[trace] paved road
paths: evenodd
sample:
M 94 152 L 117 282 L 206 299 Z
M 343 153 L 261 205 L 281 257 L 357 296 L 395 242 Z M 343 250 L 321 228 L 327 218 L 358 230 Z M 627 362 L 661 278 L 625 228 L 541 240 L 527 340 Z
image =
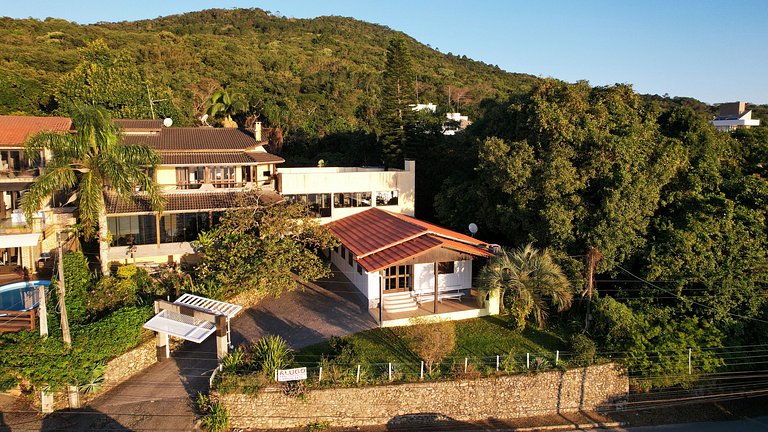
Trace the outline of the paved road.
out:
M 8 414 L 0 420 L 0 431 L 43 430 L 119 430 L 186 431 L 195 429 L 194 397 L 198 391 L 207 392 L 210 373 L 216 366 L 214 338 L 210 338 L 202 344 L 187 343 L 168 360 L 154 365 L 96 399 L 88 408 L 72 413 L 57 413 L 42 420 Z M 351 283 L 335 268 L 334 277 L 315 284 L 309 284 L 299 291 L 285 293 L 278 298 L 267 298 L 255 306 L 242 312 L 232 323 L 233 343 L 239 344 L 252 342 L 265 335 L 279 334 L 295 349 L 323 341 L 331 337 L 362 331 L 377 326 L 351 285 Z
M 600 429 L 599 431 L 653 432 L 763 432 L 768 431 L 768 416 L 764 416 L 740 420 L 716 422 L 704 422 L 675 424 L 652 426 L 631 427 L 608 429 Z

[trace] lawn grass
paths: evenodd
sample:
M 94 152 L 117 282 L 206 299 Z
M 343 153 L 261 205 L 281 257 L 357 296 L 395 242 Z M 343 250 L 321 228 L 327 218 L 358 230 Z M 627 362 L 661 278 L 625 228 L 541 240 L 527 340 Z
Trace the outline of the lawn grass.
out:
M 553 353 L 557 350 L 567 350 L 567 339 L 553 330 L 540 330 L 529 327 L 521 334 L 512 330 L 504 319 L 496 317 L 484 317 L 456 322 L 457 347 L 449 357 L 461 358 L 468 357 L 473 358 L 492 357 L 498 355 L 504 356 L 511 352 L 524 356 L 528 353 L 532 355 Z M 359 362 L 368 363 L 417 363 L 421 360 L 413 353 L 404 337 L 405 328 L 381 328 L 345 336 L 342 339 L 353 347 Z M 323 355 L 332 357 L 334 351 L 329 341 L 304 348 L 296 353 L 296 361 L 303 366 L 316 366 Z

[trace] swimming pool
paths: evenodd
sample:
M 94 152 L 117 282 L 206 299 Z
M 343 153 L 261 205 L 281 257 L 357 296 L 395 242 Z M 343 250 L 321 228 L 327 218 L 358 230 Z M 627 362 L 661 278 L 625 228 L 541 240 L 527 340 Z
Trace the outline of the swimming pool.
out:
M 37 307 L 39 300 L 38 286 L 43 286 L 47 287 L 51 284 L 49 280 L 36 280 L 38 281 L 20 282 L 0 286 L 0 310 L 26 311 Z

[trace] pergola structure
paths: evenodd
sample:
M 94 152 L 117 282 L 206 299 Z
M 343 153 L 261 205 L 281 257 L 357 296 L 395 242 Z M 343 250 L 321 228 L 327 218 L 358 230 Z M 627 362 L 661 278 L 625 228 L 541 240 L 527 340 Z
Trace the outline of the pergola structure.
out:
M 168 337 L 173 336 L 196 343 L 200 343 L 216 332 L 217 359 L 221 360 L 227 355 L 231 342 L 229 321 L 242 310 L 242 306 L 232 304 L 189 294 L 185 294 L 172 303 L 164 300 L 155 300 L 155 315 L 142 327 L 155 331 L 157 336 L 157 357 L 159 361 L 170 357 Z

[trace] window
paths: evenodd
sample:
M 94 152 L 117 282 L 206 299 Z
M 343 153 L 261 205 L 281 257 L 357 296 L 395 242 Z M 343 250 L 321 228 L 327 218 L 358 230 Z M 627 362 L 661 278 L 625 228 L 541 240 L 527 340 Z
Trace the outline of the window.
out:
M 346 256 L 345 252 L 346 248 L 343 246 L 341 246 L 341 257 L 343 260 Z
M 399 265 L 390 267 L 385 270 L 384 280 L 384 290 L 411 290 L 412 286 L 412 265 Z
M 454 261 L 449 261 L 451 262 L 439 262 L 438 265 L 438 274 L 453 274 L 455 271 Z
M 398 205 L 398 191 L 380 191 L 376 193 L 376 205 L 379 206 Z
M 362 267 L 359 262 L 357 264 L 357 273 L 362 275 L 363 271 Z
M 125 246 L 145 244 L 156 244 L 156 228 L 154 215 L 134 215 L 132 216 L 124 216 L 108 217 L 108 228 L 112 237 L 111 246 Z
M 333 193 L 334 207 L 338 208 L 353 207 L 366 207 L 371 206 L 371 192 L 346 192 L 342 193 Z
M 196 240 L 200 232 L 210 229 L 209 216 L 208 212 L 197 212 L 193 213 L 163 214 L 160 219 L 160 227 L 161 243 L 184 242 L 188 242 Z
M 308 207 L 310 212 L 316 217 L 331 217 L 331 194 L 326 193 L 324 194 L 302 194 L 284 195 L 285 199 L 290 202 L 298 202 L 305 203 Z
M 215 166 L 210 168 L 210 181 L 216 188 L 225 188 L 236 187 L 236 171 L 234 166 Z
M 176 189 L 198 189 L 205 181 L 205 167 L 176 167 Z
M 348 255 L 348 264 L 351 266 L 353 266 L 353 255 L 350 250 L 350 253 Z

